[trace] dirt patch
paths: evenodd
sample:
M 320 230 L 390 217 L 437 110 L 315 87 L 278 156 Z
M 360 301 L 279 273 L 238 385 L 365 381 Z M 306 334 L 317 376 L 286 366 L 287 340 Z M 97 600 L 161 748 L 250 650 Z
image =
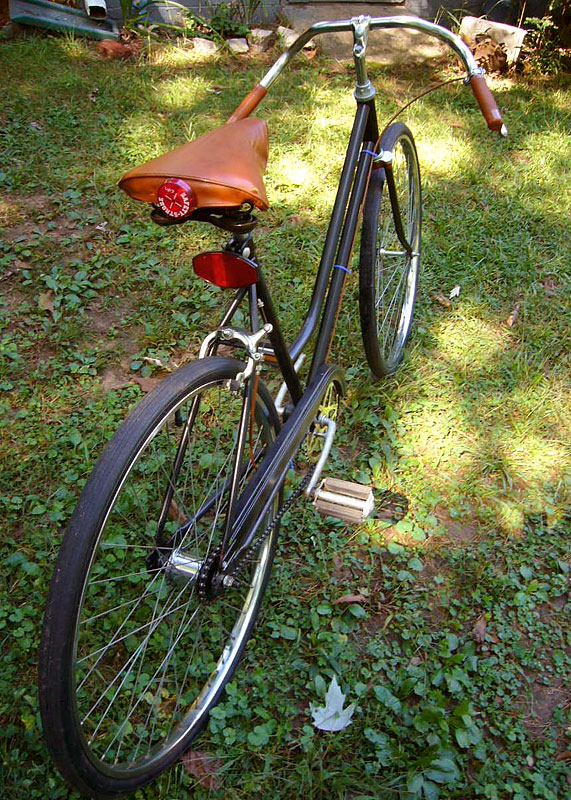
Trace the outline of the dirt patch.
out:
M 26 300 L 25 295 L 18 289 L 13 286 L 14 279 L 16 272 L 12 273 L 6 274 L 0 278 L 0 294 L 4 302 L 4 307 L 11 315 L 16 309 L 20 309 Z M 8 326 L 9 330 L 17 326 L 11 321 Z
M 557 706 L 571 707 L 571 693 L 564 687 L 563 680 L 558 677 L 553 677 L 550 685 L 545 685 L 534 682 L 531 688 L 531 695 L 528 700 L 528 705 L 525 712 L 523 722 L 532 739 L 542 739 L 550 728 L 558 739 L 563 736 L 563 726 L 554 724 L 553 719 L 554 711 Z
M 0 223 L 4 229 L 4 237 L 10 241 L 38 234 L 45 235 L 56 241 L 75 235 L 79 240 L 88 241 L 95 238 L 104 241 L 111 236 L 113 232 L 107 228 L 107 222 L 87 224 L 58 212 L 58 208 L 50 198 L 41 195 L 37 196 L 6 195 L 0 195 Z
M 102 374 L 100 383 L 101 389 L 105 392 L 124 388 L 129 385 L 132 379 L 132 374 L 124 371 L 120 368 L 110 367 Z
M 448 511 L 442 507 L 436 506 L 434 513 L 440 523 L 446 530 L 453 543 L 463 545 L 470 543 L 476 538 L 479 532 L 479 525 L 475 522 L 469 522 L 456 520 L 452 519 Z
M 11 194 L 2 194 L 0 198 L 0 223 L 4 226 L 10 226 L 10 237 L 15 238 L 36 228 L 38 223 L 37 218 L 46 218 L 54 213 L 54 205 L 49 197 L 42 195 L 26 196 Z M 24 228 L 24 233 L 18 232 L 19 227 Z
M 386 631 L 387 638 L 391 638 L 390 624 L 393 614 L 391 610 L 382 606 L 379 611 L 370 613 L 368 617 L 363 624 L 363 628 L 369 638 L 370 639 L 380 632 Z
M 349 582 L 353 579 L 353 572 L 350 566 L 344 563 L 342 558 L 339 554 L 335 554 L 333 558 L 333 563 L 331 572 L 332 576 L 336 578 L 340 587 Z
M 131 305 L 126 301 L 112 298 L 110 303 L 108 297 L 99 297 L 89 308 L 89 321 L 86 327 L 89 332 L 101 335 L 100 348 L 107 350 L 112 350 L 116 352 L 121 369 L 129 371 L 131 356 L 138 352 L 143 328 L 140 324 L 126 324 L 125 320 L 131 316 L 132 310 Z M 108 336 L 110 329 L 114 329 L 112 336 Z

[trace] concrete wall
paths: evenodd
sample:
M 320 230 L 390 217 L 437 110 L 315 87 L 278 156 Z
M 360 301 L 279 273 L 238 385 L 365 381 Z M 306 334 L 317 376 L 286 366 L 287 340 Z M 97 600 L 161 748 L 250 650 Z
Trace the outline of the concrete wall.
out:
M 496 21 L 516 24 L 517 20 L 513 19 L 514 9 L 510 0 L 467 0 L 463 3 L 459 0 L 390 0 L 371 4 L 371 0 L 366 0 L 369 14 L 371 5 L 378 9 L 378 15 L 382 16 L 394 13 L 404 13 L 411 14 L 433 21 L 438 14 L 441 25 L 449 26 L 452 22 L 452 18 L 461 18 L 462 12 L 477 16 L 485 16 Z M 253 17 L 254 23 L 275 22 L 281 8 L 300 4 L 317 8 L 328 0 L 316 0 L 312 3 L 305 0 L 261 0 Z M 148 17 L 154 21 L 163 21 L 175 24 L 180 23 L 180 10 L 173 5 L 169 7 L 168 0 L 151 5 L 148 10 Z M 213 7 L 226 0 L 176 0 L 181 4 L 203 17 L 208 18 Z M 546 11 L 548 0 L 527 0 L 526 11 L 528 15 L 541 17 Z M 107 0 L 109 17 L 121 22 L 121 13 L 119 0 Z M 360 3 L 351 0 L 344 4 L 347 8 L 346 17 L 358 14 Z M 248 8 L 248 0 L 234 0 L 234 3 L 241 2 Z M 441 12 L 447 8 L 451 16 Z

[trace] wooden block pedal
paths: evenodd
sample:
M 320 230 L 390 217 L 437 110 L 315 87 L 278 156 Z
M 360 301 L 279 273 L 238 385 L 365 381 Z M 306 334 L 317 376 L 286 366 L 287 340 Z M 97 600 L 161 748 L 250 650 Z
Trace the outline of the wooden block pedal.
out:
M 374 500 L 372 487 L 334 478 L 325 478 L 314 494 L 314 506 L 321 515 L 330 516 L 354 524 L 359 524 L 369 517 L 374 509 Z

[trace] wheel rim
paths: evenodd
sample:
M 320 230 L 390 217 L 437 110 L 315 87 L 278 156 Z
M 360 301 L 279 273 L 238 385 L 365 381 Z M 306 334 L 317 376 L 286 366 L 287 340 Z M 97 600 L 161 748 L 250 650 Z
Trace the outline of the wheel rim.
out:
M 375 306 L 377 326 L 377 335 L 382 357 L 388 363 L 399 360 L 408 336 L 412 320 L 416 285 L 420 259 L 420 223 L 421 205 L 419 172 L 415 148 L 408 136 L 402 135 L 394 145 L 392 166 L 404 230 L 408 241 L 412 247 L 412 257 L 407 254 L 397 236 L 392 216 L 388 191 L 383 194 L 382 202 L 386 206 L 381 218 L 383 222 L 378 228 L 375 270 Z
M 271 538 L 263 544 L 256 558 L 241 575 L 240 585 L 227 590 L 210 602 L 199 601 L 197 580 L 173 578 L 172 548 L 164 549 L 160 561 L 149 566 L 147 560 L 154 547 L 157 520 L 169 480 L 169 467 L 189 417 L 194 420 L 162 539 L 171 540 L 181 558 L 203 564 L 219 543 L 225 515 L 225 487 L 229 478 L 242 397 L 232 392 L 228 381 L 201 387 L 160 420 L 139 448 L 106 513 L 84 587 L 74 644 L 74 706 L 85 750 L 100 771 L 120 779 L 151 772 L 155 764 L 177 748 L 191 730 L 200 731 L 208 710 L 235 668 L 254 619 L 265 585 L 265 576 L 271 561 Z M 254 424 L 250 430 L 241 482 L 246 481 L 272 437 L 271 427 L 258 397 Z

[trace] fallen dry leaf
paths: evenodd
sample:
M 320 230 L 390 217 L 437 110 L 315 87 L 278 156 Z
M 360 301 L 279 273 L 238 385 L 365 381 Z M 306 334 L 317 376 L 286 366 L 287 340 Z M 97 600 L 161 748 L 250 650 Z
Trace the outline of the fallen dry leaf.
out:
M 487 621 L 485 615 L 481 615 L 478 619 L 474 626 L 472 630 L 472 635 L 475 641 L 482 643 L 484 642 L 487 630 Z
M 161 380 L 162 378 L 137 376 L 132 378 L 132 382 L 137 383 L 140 387 L 142 391 L 146 393 L 151 391 Z
M 448 308 L 452 306 L 451 300 L 441 293 L 434 294 L 434 298 L 438 303 L 444 307 Z
M 567 750 L 560 753 L 555 757 L 555 760 L 558 761 L 571 760 L 571 750 Z
M 543 282 L 544 289 L 547 296 L 553 296 L 558 293 L 559 287 L 553 278 L 546 278 Z
M 52 292 L 48 291 L 49 292 L 40 293 L 38 299 L 38 307 L 43 310 L 47 310 L 53 314 L 55 308 L 54 303 L 54 296 Z
M 343 63 L 338 61 L 330 63 L 324 71 L 324 73 L 328 75 L 341 74 L 345 73 L 346 69 Z
M 190 750 L 185 753 L 182 758 L 182 762 L 186 770 L 197 779 L 202 786 L 210 790 L 217 790 L 223 788 L 218 774 L 221 770 L 223 765 L 221 760 L 205 752 L 201 751 Z
M 135 40 L 128 43 L 124 43 L 114 40 L 106 39 L 97 43 L 96 48 L 99 54 L 103 59 L 112 60 L 125 60 L 131 57 L 141 49 L 141 43 Z
M 344 604 L 354 604 L 358 603 L 365 602 L 367 598 L 361 594 L 347 594 L 337 599 L 332 602 L 333 605 Z
M 121 389 L 128 387 L 131 383 L 131 375 L 127 374 L 120 370 L 112 367 L 110 367 L 101 375 L 101 388 L 106 391 Z
M 168 513 L 169 519 L 170 519 L 180 525 L 184 524 L 187 520 L 186 516 L 182 512 L 177 504 L 174 499 L 171 499 L 169 506 Z
M 512 311 L 508 317 L 505 324 L 509 327 L 513 327 L 518 317 L 521 303 L 517 302 Z
M 307 60 L 313 60 L 317 54 L 317 48 L 315 47 L 316 48 L 311 48 L 303 49 L 303 54 Z

